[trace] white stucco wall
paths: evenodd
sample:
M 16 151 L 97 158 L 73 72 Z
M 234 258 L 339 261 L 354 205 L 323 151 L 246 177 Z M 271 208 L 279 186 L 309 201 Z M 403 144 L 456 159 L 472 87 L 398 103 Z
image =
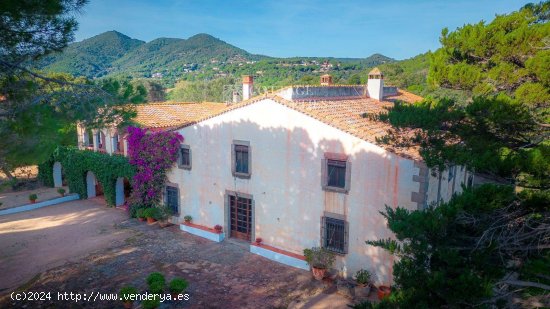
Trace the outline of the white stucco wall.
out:
M 169 182 L 178 184 L 180 191 L 180 217 L 192 215 L 194 223 L 211 227 L 217 224 L 224 225 L 224 195 L 226 190 L 235 191 L 252 195 L 255 203 L 255 237 L 262 237 L 265 244 L 301 254 L 303 249 L 320 245 L 320 231 L 321 217 L 325 211 L 344 215 L 349 223 L 349 254 L 338 258 L 337 267 L 349 276 L 362 267 L 377 273 L 378 282 L 390 283 L 392 258 L 385 251 L 365 245 L 364 241 L 392 237 L 379 211 L 386 205 L 417 209 L 417 204 L 411 201 L 411 192 L 418 191 L 419 183 L 411 181 L 419 172 L 413 161 L 398 156 L 270 100 L 267 99 L 179 130 L 192 150 L 192 167 L 191 171 L 175 168 L 168 174 Z M 350 156 L 351 166 L 351 185 L 349 194 L 322 191 L 321 183 L 321 162 L 325 152 L 344 153 Z M 233 140 L 250 141 L 252 160 L 250 179 L 233 178 L 231 171 L 231 145 Z

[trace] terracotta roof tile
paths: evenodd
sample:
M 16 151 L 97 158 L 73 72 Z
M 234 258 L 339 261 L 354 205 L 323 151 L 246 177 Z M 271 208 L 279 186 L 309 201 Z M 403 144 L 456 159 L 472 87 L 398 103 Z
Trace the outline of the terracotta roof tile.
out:
M 177 103 L 164 102 L 160 103 L 138 104 L 135 105 L 137 116 L 133 120 L 144 127 L 155 129 L 161 128 L 166 129 L 170 129 L 195 123 L 200 120 L 211 115 L 218 114 L 224 111 L 228 107 L 223 103 L 210 103 L 212 102 L 198 103 L 183 102 Z
M 225 113 L 266 99 L 270 99 L 318 120 L 326 124 L 348 133 L 361 139 L 380 146 L 399 155 L 415 159 L 420 159 L 418 149 L 408 148 L 400 148 L 390 145 L 380 144 L 376 139 L 385 135 L 390 126 L 386 123 L 374 120 L 367 116 L 385 112 L 388 108 L 393 106 L 395 100 L 399 100 L 412 103 L 422 100 L 422 97 L 413 94 L 399 89 L 396 95 L 390 96 L 381 101 L 366 97 L 351 97 L 347 99 L 339 97 L 332 100 L 315 98 L 308 101 L 289 101 L 273 93 L 260 95 L 239 103 L 227 105 L 223 103 L 157 103 L 137 105 L 137 115 L 136 121 L 146 127 L 173 130 L 183 128 Z

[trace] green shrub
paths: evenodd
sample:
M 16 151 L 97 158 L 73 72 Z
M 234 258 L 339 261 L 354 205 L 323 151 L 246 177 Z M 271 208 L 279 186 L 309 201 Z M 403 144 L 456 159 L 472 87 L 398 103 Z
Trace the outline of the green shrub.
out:
M 126 286 L 122 288 L 119 293 L 119 297 L 125 302 L 126 301 L 130 301 L 131 295 L 135 295 L 138 293 L 137 289 L 132 286 Z
M 146 218 L 145 213 L 145 208 L 138 208 L 136 211 L 136 217 L 139 218 Z
M 335 254 L 327 249 L 319 247 L 314 247 L 310 249 L 304 249 L 304 255 L 307 263 L 311 266 L 317 268 L 321 268 L 328 269 L 334 264 L 335 260 Z
M 144 216 L 147 218 L 151 218 L 158 219 L 159 217 L 159 209 L 155 207 L 149 207 L 144 210 Z
M 71 146 L 69 147 L 58 147 L 49 159 L 39 165 L 39 179 L 46 185 L 53 187 L 53 166 L 55 162 L 60 162 L 65 173 L 64 178 L 67 182 L 69 189 L 68 191 L 79 194 L 81 199 L 87 199 L 87 189 L 86 175 L 88 171 L 92 171 L 96 177 L 98 182 L 103 186 L 105 200 L 108 205 L 115 206 L 116 194 L 115 185 L 118 178 L 123 177 L 128 179 L 132 179 L 135 173 L 135 166 L 131 165 L 128 158 L 123 156 L 83 150 Z
M 66 192 L 67 191 L 63 188 L 59 188 L 57 191 L 60 195 L 64 195 Z
M 29 200 L 34 201 L 35 199 L 36 201 L 38 197 L 37 194 L 33 194 L 35 193 L 29 195 Z
M 185 290 L 188 286 L 188 282 L 185 279 L 181 278 L 175 278 L 170 282 L 169 287 L 169 289 L 171 293 L 180 293 Z
M 168 219 L 174 214 L 172 210 L 172 209 L 165 205 L 162 205 L 158 207 L 158 220 L 164 221 Z
M 153 282 L 161 282 L 164 287 L 165 282 L 166 282 L 164 277 L 161 273 L 157 272 L 153 272 L 148 276 L 146 280 L 148 285 L 150 286 Z
M 145 299 L 142 303 L 142 308 L 145 309 L 151 309 L 158 308 L 160 305 L 160 299 L 157 297 L 155 297 L 151 299 Z
M 370 272 L 366 270 L 362 269 L 356 272 L 355 278 L 356 282 L 360 284 L 366 284 L 370 282 L 371 276 Z
M 149 284 L 149 289 L 152 294 L 160 294 L 164 292 L 164 282 L 159 281 L 155 281 Z
M 188 215 L 184 216 L 184 221 L 189 222 L 193 221 L 192 220 L 192 216 Z

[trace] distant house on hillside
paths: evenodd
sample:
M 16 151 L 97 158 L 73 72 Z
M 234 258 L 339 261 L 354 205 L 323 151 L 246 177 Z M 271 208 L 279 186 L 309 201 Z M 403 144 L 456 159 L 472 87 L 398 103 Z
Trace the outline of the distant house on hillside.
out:
M 292 86 L 270 93 L 253 96 L 253 78 L 245 75 L 243 86 L 244 101 L 232 104 L 214 103 L 157 103 L 138 105 L 136 122 L 153 130 L 178 131 L 185 139 L 180 150 L 180 159 L 168 175 L 165 191 L 165 203 L 176 211 L 173 222 L 180 224 L 186 214 L 193 217 L 193 225 L 181 225 L 183 230 L 205 237 L 220 240 L 208 231 L 215 225 L 222 225 L 227 237 L 247 241 L 253 252 L 289 265 L 308 269 L 301 255 L 305 248 L 320 246 L 337 253 L 337 267 L 343 275 L 350 276 L 362 267 L 374 272 L 378 283 L 391 283 L 393 259 L 385 250 L 365 245 L 365 241 L 393 237 L 380 213 L 386 205 L 393 208 L 400 206 L 411 210 L 422 209 L 435 202 L 449 200 L 453 194 L 461 192 L 470 175 L 463 167 L 454 167 L 440 174 L 432 174 L 420 157 L 417 149 L 401 148 L 378 143 L 377 138 L 385 135 L 389 125 L 364 116 L 384 111 L 396 100 L 415 102 L 423 98 L 406 91 L 384 85 L 383 75 L 377 68 L 369 73 L 367 85 L 333 85 L 330 75 L 323 75 L 322 86 Z M 90 131 L 79 126 L 78 135 L 80 146 L 102 151 L 127 153 L 127 146 L 117 127 Z M 258 236 L 264 240 L 261 247 L 253 243 Z

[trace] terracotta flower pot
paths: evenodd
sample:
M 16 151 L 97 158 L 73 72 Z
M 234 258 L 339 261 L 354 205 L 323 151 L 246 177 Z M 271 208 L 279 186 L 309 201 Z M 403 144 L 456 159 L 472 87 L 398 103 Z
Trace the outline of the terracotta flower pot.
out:
M 133 302 L 131 301 L 125 301 L 124 303 L 123 301 L 124 307 L 124 308 L 129 309 L 131 309 L 133 306 Z
M 138 217 L 138 220 L 141 222 L 143 222 L 147 220 L 144 218 Z
M 391 294 L 391 289 L 390 287 L 381 285 L 381 286 L 378 287 L 377 295 L 379 300 L 381 300 L 387 297 Z
M 148 217 L 147 219 L 147 223 L 150 224 L 154 223 L 156 220 L 153 218 Z
M 327 270 L 326 268 L 322 268 L 312 267 L 312 272 L 313 276 L 315 279 L 320 281 L 321 280 L 324 278 Z
M 36 203 L 36 200 L 30 200 L 31 203 L 34 204 Z
M 171 299 L 173 300 L 177 300 L 180 294 L 181 293 L 171 293 Z

